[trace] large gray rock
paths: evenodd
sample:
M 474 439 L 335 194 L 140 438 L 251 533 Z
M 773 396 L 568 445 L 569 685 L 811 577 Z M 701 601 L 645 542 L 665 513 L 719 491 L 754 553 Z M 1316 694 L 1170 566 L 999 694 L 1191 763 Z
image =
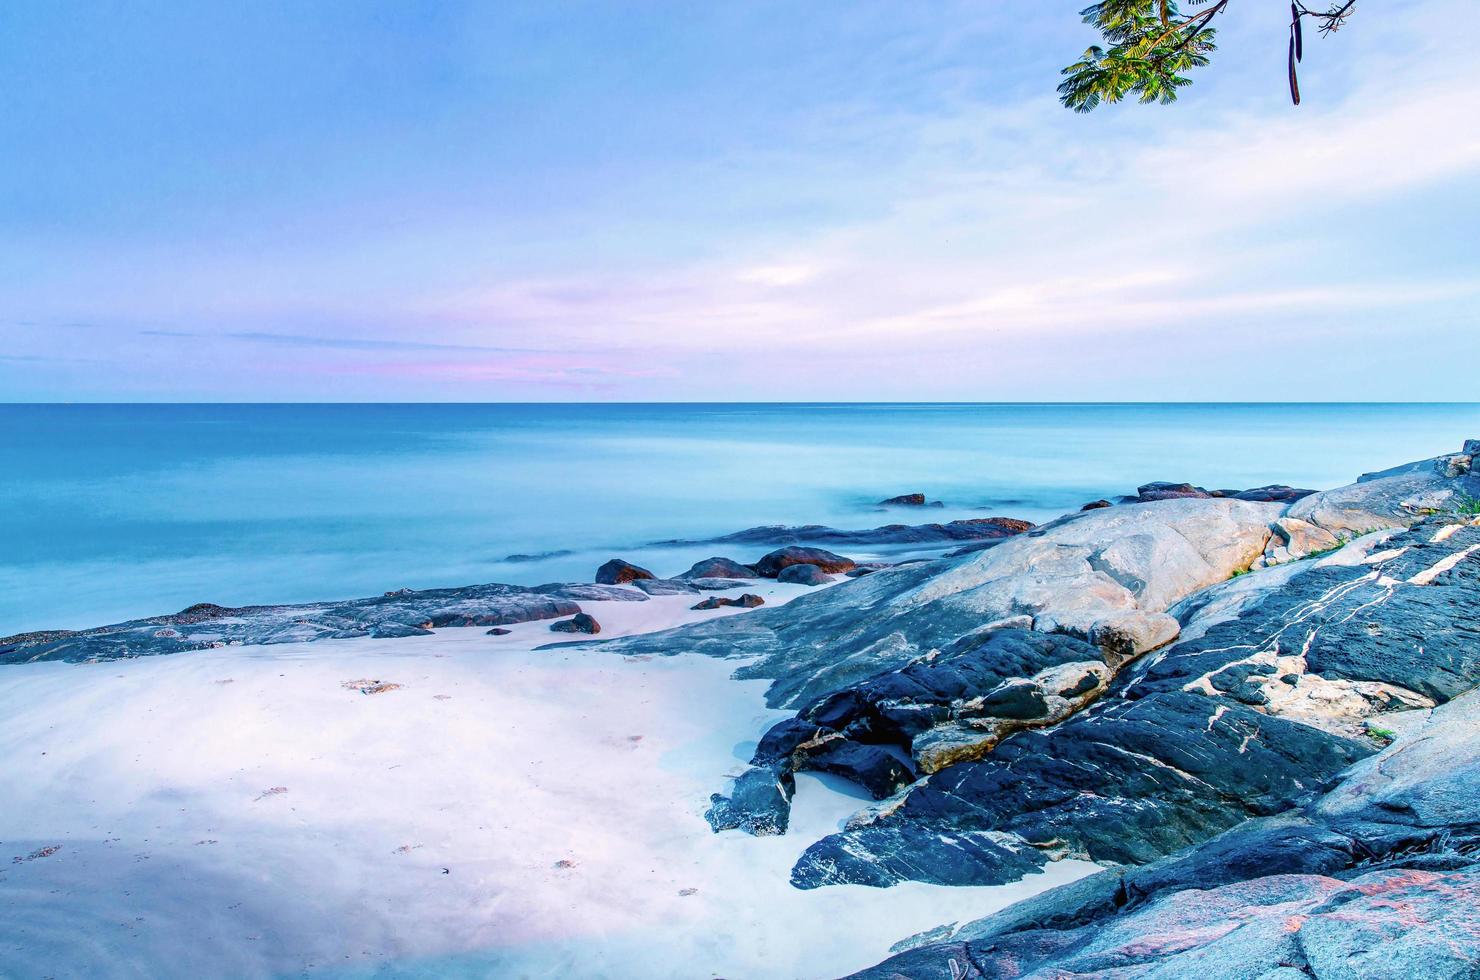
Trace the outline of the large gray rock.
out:
M 1480 497 L 1480 475 L 1471 470 L 1469 454 L 1457 454 L 1408 464 L 1364 475 L 1354 484 L 1321 492 L 1297 501 L 1290 506 L 1286 516 L 1326 529 L 1336 535 L 1350 537 L 1380 529 L 1406 526 L 1428 514 L 1452 510 L 1468 499 Z
M 405 589 L 377 597 L 339 602 L 229 608 L 202 603 L 177 613 L 79 631 L 43 631 L 0 639 L 0 664 L 55 660 L 82 662 L 185 652 L 228 645 L 294 643 L 336 638 L 408 636 L 450 626 L 497 626 L 572 615 L 580 611 L 572 593 L 563 586 L 547 586 L 541 591 L 496 584 L 420 591 Z M 642 599 L 642 593 L 620 590 Z
M 1031 528 L 1031 522 L 1005 517 L 986 517 L 917 525 L 891 524 L 869 529 L 840 529 L 819 525 L 786 526 L 782 525 L 754 527 L 715 538 L 700 540 L 678 539 L 653 543 L 660 546 L 711 544 L 786 545 L 821 545 L 854 547 L 908 545 L 926 546 L 1007 538 Z
M 1394 746 L 1353 766 L 1333 789 L 1300 811 L 1243 822 L 1221 836 L 1147 866 L 1112 869 L 1048 892 L 958 928 L 945 927 L 858 978 L 929 977 L 1069 976 L 1108 970 L 1125 977 L 1311 977 L 1472 978 L 1480 972 L 1480 698 L 1480 691 L 1393 724 L 1403 730 Z

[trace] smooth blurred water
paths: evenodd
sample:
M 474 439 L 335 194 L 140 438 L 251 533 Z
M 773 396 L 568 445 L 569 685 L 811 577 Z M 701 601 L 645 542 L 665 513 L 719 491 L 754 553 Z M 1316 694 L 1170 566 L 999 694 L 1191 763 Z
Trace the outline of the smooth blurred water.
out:
M 710 536 L 764 523 L 823 523 L 846 527 L 1000 514 L 1041 520 L 1158 478 L 1240 488 L 1277 482 L 1321 488 L 1348 482 L 1361 472 L 1458 449 L 1464 438 L 1480 436 L 1480 405 L 189 405 L 67 406 L 0 405 L 0 634 L 46 627 L 81 627 L 178 609 L 198 601 L 238 604 L 350 597 L 405 587 L 589 579 L 598 561 L 616 554 L 644 557 L 660 575 L 675 573 L 716 548 L 638 550 L 643 541 Z M 948 502 L 946 510 L 879 512 L 876 500 L 914 490 Z M 504 555 L 573 550 L 539 562 L 506 562 Z

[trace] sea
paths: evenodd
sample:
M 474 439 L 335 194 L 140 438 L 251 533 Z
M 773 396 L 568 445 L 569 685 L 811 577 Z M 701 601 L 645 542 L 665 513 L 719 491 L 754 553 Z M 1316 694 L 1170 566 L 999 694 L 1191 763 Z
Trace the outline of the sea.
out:
M 1465 438 L 1480 437 L 1478 404 L 705 404 L 0 404 L 0 635 L 47 628 L 80 628 L 173 611 L 198 602 L 238 605 L 352 598 L 403 588 L 590 580 L 599 562 L 621 556 L 668 576 L 713 553 L 753 561 L 763 548 L 701 543 L 709 538 L 760 524 L 821 524 L 849 528 L 1000 515 L 1042 521 L 1154 480 L 1187 481 L 1212 488 L 1247 488 L 1276 482 L 1321 489 L 1349 482 L 1362 473 L 1458 449 Z M 945 504 L 938 509 L 880 508 L 883 498 L 917 491 Z

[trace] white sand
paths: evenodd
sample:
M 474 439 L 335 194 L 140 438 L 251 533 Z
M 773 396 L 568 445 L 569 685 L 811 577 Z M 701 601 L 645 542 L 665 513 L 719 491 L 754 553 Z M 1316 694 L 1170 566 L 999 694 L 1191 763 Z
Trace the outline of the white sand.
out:
M 448 629 L 432 637 L 235 648 L 93 665 L 43 664 L 0 669 L 0 977 L 198 977 L 297 974 L 577 977 L 825 977 L 876 963 L 895 940 L 945 922 L 966 920 L 1094 869 L 1075 861 L 1006 888 L 791 888 L 787 873 L 802 849 L 864 804 L 850 789 L 802 776 L 790 835 L 759 840 L 734 831 L 715 836 L 701 817 L 709 798 L 747 759 L 757 737 L 784 713 L 764 708 L 764 683 L 729 680 L 736 663 L 694 656 L 642 660 L 596 651 L 531 651 L 562 636 L 535 622 L 496 639 L 477 629 Z M 740 611 L 691 613 L 692 596 L 637 603 L 583 603 L 611 636 Z M 402 688 L 368 696 L 342 684 L 362 679 L 399 683 Z M 771 584 L 759 589 L 773 605 L 805 589 Z

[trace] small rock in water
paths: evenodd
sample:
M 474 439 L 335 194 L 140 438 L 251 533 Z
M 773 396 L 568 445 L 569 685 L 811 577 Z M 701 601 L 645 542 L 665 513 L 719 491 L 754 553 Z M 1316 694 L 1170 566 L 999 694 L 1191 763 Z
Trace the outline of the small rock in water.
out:
M 61 845 L 51 845 L 35 850 L 24 856 L 17 856 L 13 858 L 12 864 L 19 864 L 48 857 L 56 853 L 61 849 Z
M 657 577 L 650 571 L 621 559 L 613 558 L 600 566 L 596 573 L 594 581 L 598 584 L 613 585 L 620 585 L 642 580 L 654 579 Z
M 1087 511 L 1111 507 L 1112 503 L 1108 500 L 1102 498 L 1087 503 L 1081 507 L 1081 511 Z
M 499 627 L 495 627 L 486 631 L 486 635 L 497 636 L 502 636 L 509 635 L 513 632 L 507 628 Z
M 814 564 L 794 564 L 784 568 L 777 574 L 777 581 L 782 583 L 799 584 L 810 586 L 818 586 L 829 583 L 833 579 Z
M 924 493 L 915 492 L 896 496 L 879 501 L 879 506 L 906 506 L 921 507 L 926 505 L 926 498 Z
M 578 613 L 572 619 L 560 621 L 552 624 L 550 628 L 553 631 L 592 634 L 598 634 L 601 630 L 600 624 L 587 613 Z

